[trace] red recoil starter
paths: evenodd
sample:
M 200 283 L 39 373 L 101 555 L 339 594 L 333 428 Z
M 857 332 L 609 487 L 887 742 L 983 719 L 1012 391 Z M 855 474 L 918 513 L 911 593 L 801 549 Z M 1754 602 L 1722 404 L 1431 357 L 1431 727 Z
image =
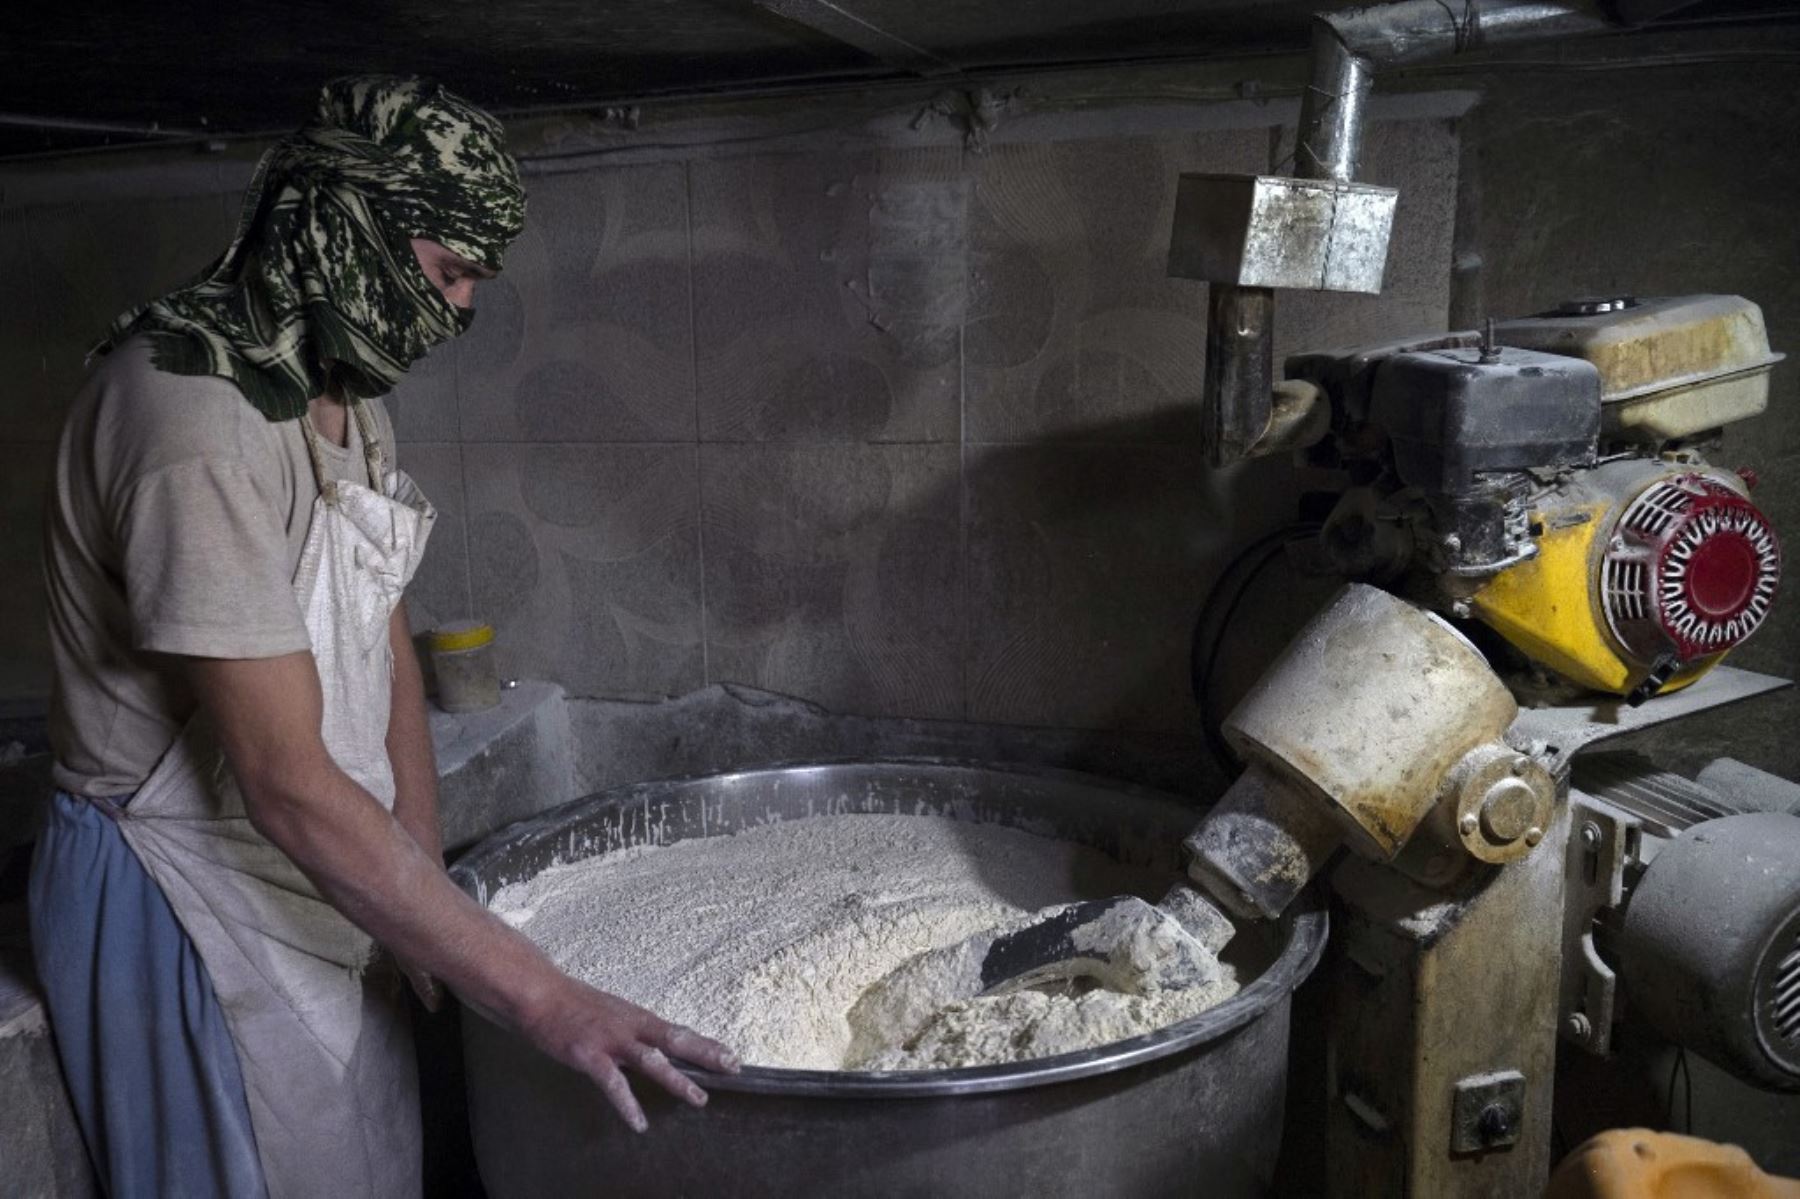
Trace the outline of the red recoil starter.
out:
M 1673 658 L 1678 666 L 1725 652 L 1746 639 L 1769 614 L 1780 580 L 1780 546 L 1770 522 L 1746 497 L 1720 480 L 1696 473 L 1667 477 L 1651 485 L 1625 508 L 1608 545 L 1602 565 L 1602 604 L 1615 637 L 1647 664 Z

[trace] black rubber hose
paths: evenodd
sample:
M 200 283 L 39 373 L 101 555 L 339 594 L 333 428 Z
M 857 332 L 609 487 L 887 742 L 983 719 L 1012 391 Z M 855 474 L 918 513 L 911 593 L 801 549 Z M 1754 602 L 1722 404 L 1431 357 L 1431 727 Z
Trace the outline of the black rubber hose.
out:
M 1241 604 L 1258 577 L 1292 542 L 1317 533 L 1319 524 L 1308 522 L 1295 522 L 1261 536 L 1234 555 L 1211 588 L 1199 612 L 1190 649 L 1191 686 L 1200 714 L 1203 734 L 1216 761 L 1227 777 L 1235 777 L 1240 768 L 1221 731 L 1222 718 L 1213 710 L 1212 679 L 1227 632 Z

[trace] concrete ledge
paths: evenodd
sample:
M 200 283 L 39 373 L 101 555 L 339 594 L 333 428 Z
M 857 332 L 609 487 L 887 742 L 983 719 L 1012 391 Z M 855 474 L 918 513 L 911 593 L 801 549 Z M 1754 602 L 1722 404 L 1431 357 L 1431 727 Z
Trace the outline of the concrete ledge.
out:
M 501 705 L 483 712 L 455 715 L 433 709 L 429 720 L 440 775 L 439 806 L 444 846 L 452 853 L 472 845 L 500 827 L 576 797 L 573 748 L 568 709 L 563 689 L 555 684 L 527 681 L 503 692 Z
M 737 684 L 714 684 L 673 699 L 648 702 L 571 698 L 568 703 L 573 739 L 576 795 L 585 795 L 620 784 L 810 759 L 898 756 L 1008 762 L 1080 771 L 1140 784 L 1207 804 L 1228 782 L 1213 763 L 1196 728 L 1178 733 L 1145 733 L 978 724 L 960 721 L 864 717 L 838 714 L 802 700 Z

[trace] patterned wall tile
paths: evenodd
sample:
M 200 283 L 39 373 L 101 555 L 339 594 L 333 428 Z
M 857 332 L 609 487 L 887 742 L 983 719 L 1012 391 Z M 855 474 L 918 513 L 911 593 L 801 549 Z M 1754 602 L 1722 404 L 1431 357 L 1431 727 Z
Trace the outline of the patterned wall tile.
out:
M 1205 332 L 1205 285 L 1166 276 L 1166 261 L 1177 179 L 1182 171 L 1255 171 L 1267 167 L 1267 131 L 1251 129 L 1168 137 L 1000 146 L 972 164 L 975 194 L 970 239 L 970 309 L 965 341 L 968 437 L 975 441 L 1024 441 L 1052 434 L 1098 441 L 1160 441 L 1168 424 L 1153 418 L 1172 409 L 1193 412 L 1201 386 Z M 1197 441 L 1198 421 L 1189 420 L 1187 437 Z
M 0 589 L 0 701 L 48 696 L 51 670 L 47 628 L 47 610 L 41 571 L 42 524 L 53 460 L 43 444 L 0 442 L 0 580 L 5 580 Z
M 952 150 L 858 155 L 781 155 L 693 162 L 694 296 L 702 438 L 711 441 L 846 442 L 954 441 L 958 435 L 958 343 L 965 308 L 963 260 L 969 188 Z
M 685 173 L 681 165 L 615 168 L 531 180 L 526 231 L 508 252 L 503 275 L 477 289 L 475 325 L 457 342 L 456 363 L 463 436 L 481 441 L 620 442 L 691 439 L 695 432 Z
M 958 542 L 958 449 L 954 446 L 838 446 L 702 445 L 702 484 L 710 680 L 748 683 L 855 714 L 953 718 L 962 716 L 962 613 Z
M 236 219 L 235 198 L 216 194 L 168 199 L 105 202 L 0 211 L 0 262 L 6 263 L 8 283 L 5 321 L 0 323 L 0 403 L 8 413 L 8 436 L 24 440 L 54 440 L 63 412 L 83 380 L 86 352 L 121 312 L 191 280 L 226 248 Z
M 1280 463 L 1259 463 L 1220 472 L 1205 472 L 1190 446 L 1074 446 L 1045 444 L 971 447 L 968 459 L 969 720 L 1049 726 L 1167 730 L 1190 726 L 1195 716 L 1189 678 L 1189 643 L 1199 607 L 1231 548 L 1287 520 L 1293 502 L 1292 479 Z
M 949 150 L 761 155 L 533 178 L 529 227 L 500 278 L 479 288 L 475 328 L 419 365 L 390 400 L 404 457 L 444 513 L 412 595 L 418 624 L 473 614 L 497 622 L 507 672 L 561 681 L 578 694 L 660 697 L 719 680 L 748 682 L 850 712 L 1086 728 L 1188 728 L 1187 643 L 1195 610 L 1226 552 L 1289 515 L 1292 479 L 1279 462 L 1208 474 L 1195 460 L 1205 286 L 1164 276 L 1176 176 L 1183 170 L 1266 170 L 1270 131 L 1252 131 L 998 147 L 977 159 Z M 183 280 L 224 246 L 236 197 L 214 196 L 0 213 L 0 257 L 24 279 L 0 336 L 0 401 L 19 441 L 47 441 L 80 376 L 80 353 L 117 311 Z M 1388 291 L 1382 298 L 1284 295 L 1276 324 L 1280 352 L 1443 327 L 1459 144 L 1450 125 L 1377 123 L 1370 131 L 1369 176 L 1403 188 Z M 36 507 L 20 474 L 4 494 L 9 527 L 31 529 L 31 546 L 0 541 L 0 556 L 36 552 Z M 41 649 L 8 641 L 4 670 L 41 679 Z M 33 612 L 0 611 L 14 627 L 41 627 L 41 598 Z
M 673 696 L 702 685 L 699 534 L 694 447 L 629 445 L 468 445 L 464 446 L 473 615 L 496 624 L 502 668 L 518 676 L 559 681 L 576 694 L 633 697 Z
M 971 310 L 966 340 L 969 437 L 976 441 L 1023 441 L 1050 434 L 1128 443 L 1161 440 L 1171 429 L 1188 440 L 1198 439 L 1198 422 L 1156 420 L 1158 414 L 1195 411 L 1204 375 L 1205 285 L 1166 277 L 1166 257 L 1177 177 L 1184 171 L 1266 172 L 1272 131 L 1255 129 L 1187 136 L 1001 147 L 975 166 L 977 188 L 971 238 Z M 1385 292 L 1377 297 L 1283 291 L 1277 303 L 1276 361 L 1298 350 L 1358 343 L 1445 327 L 1458 159 L 1457 135 L 1450 122 L 1380 122 L 1371 126 L 1364 177 L 1402 189 Z
M 406 595 L 409 619 L 415 632 L 472 616 L 464 505 L 464 477 L 461 446 L 440 444 L 403 444 L 399 454 L 399 465 L 413 478 L 439 513 L 423 559 Z
M 456 383 L 456 362 L 460 338 L 434 349 L 411 367 L 385 401 L 399 444 L 460 441 L 460 424 Z

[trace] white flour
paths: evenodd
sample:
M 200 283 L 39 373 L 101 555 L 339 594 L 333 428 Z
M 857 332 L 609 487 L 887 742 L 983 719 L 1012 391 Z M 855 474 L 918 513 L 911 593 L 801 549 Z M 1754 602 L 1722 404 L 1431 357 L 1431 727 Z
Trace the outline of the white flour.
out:
M 1024 924 L 1039 908 L 1126 892 L 1155 897 L 1164 881 L 1120 865 L 1094 850 L 1005 828 L 924 816 L 840 815 L 782 822 L 733 835 L 619 852 L 550 870 L 498 892 L 491 908 L 536 941 L 568 973 L 727 1042 L 750 1064 L 809 1069 L 932 1069 L 1018 1060 L 1091 1047 L 1160 1027 L 1218 1003 L 1237 989 L 1230 969 L 1211 987 L 1141 997 L 1099 990 L 1073 996 L 1032 991 L 895 1012 L 866 1004 L 853 1018 L 858 999 L 905 962 L 987 930 Z

